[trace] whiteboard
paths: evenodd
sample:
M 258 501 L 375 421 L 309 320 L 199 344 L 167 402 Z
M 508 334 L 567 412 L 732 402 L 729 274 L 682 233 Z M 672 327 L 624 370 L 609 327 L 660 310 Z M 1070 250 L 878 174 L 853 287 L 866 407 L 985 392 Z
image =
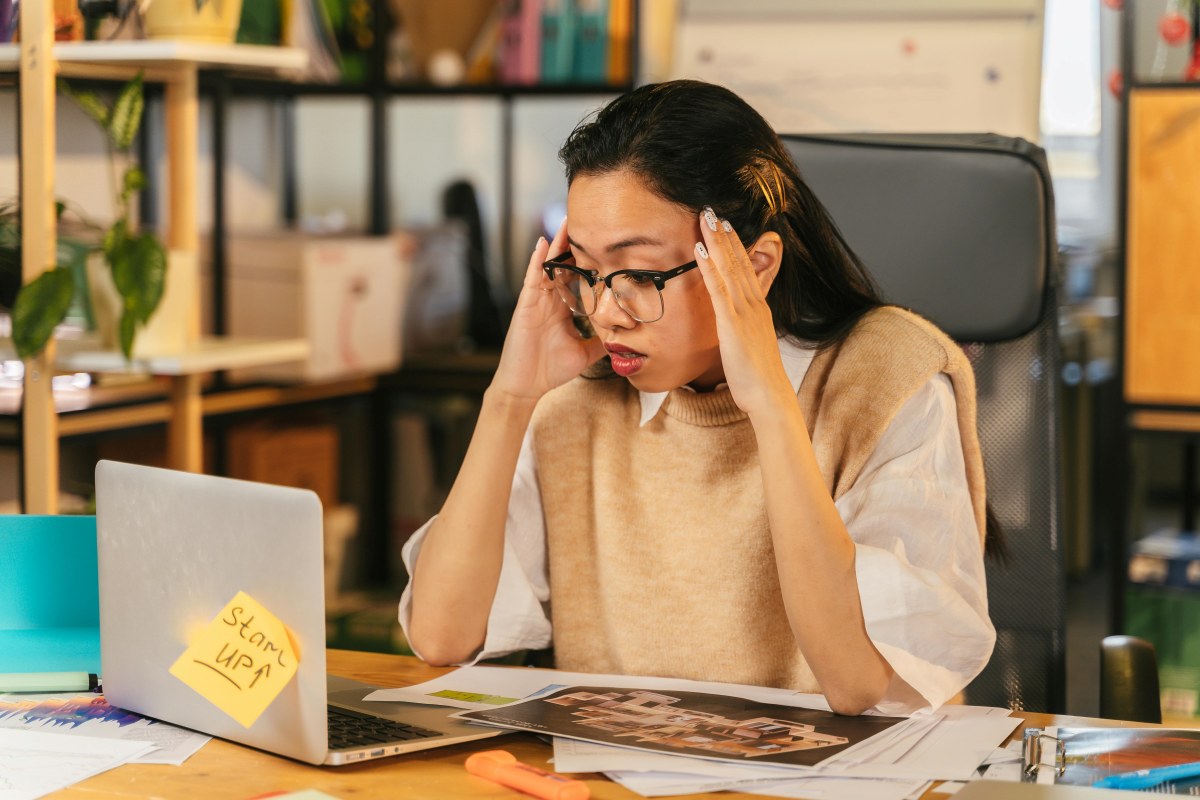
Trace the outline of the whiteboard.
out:
M 1034 9 L 966 15 L 831 15 L 781 13 L 749 16 L 681 15 L 678 27 L 672 71 L 674 77 L 699 79 L 728 86 L 749 102 L 781 133 L 867 132 L 991 132 L 1038 141 L 1042 42 L 1041 3 Z

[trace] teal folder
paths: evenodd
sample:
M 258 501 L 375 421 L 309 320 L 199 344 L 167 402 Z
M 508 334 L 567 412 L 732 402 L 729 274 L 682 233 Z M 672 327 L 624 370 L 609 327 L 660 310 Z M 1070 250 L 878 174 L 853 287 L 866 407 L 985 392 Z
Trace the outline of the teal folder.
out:
M 4 574 L 0 581 L 0 672 L 83 671 L 100 675 L 98 573 L 95 516 L 58 516 L 0 515 L 0 566 Z

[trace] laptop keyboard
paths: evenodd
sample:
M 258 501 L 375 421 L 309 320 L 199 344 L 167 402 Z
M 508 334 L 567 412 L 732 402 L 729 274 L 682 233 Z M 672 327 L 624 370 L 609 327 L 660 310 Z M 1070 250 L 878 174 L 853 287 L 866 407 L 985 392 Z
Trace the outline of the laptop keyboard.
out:
M 330 705 L 328 710 L 329 746 L 330 750 L 340 750 L 374 746 L 380 744 L 431 738 L 445 735 L 440 732 L 401 723 Z

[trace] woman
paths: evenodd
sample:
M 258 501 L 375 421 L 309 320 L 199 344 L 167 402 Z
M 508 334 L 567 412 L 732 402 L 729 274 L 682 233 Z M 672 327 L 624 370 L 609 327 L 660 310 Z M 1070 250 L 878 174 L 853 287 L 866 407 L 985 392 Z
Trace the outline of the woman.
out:
M 710 84 L 678 81 L 641 87 L 617 99 L 575 130 L 560 151 L 569 185 L 567 219 L 551 243 L 539 240 L 532 255 L 505 345 L 461 471 L 442 510 L 404 549 L 412 580 L 399 609 L 414 650 L 431 663 L 448 664 L 554 644 L 557 667 L 576 671 L 657 675 L 778 686 L 823 693 L 834 711 L 853 715 L 874 707 L 892 714 L 940 704 L 960 691 L 986 664 L 996 636 L 988 617 L 983 567 L 984 503 L 982 468 L 975 429 L 973 375 L 960 350 L 932 325 L 903 310 L 882 305 L 870 279 L 805 184 L 771 126 L 735 94 Z

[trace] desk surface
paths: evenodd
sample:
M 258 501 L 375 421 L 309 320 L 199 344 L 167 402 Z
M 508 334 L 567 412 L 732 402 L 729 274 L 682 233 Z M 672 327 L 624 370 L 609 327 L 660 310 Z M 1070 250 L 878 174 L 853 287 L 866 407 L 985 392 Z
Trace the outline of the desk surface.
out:
M 125 765 L 82 782 L 50 796 L 62 800 L 84 800 L 195 797 L 242 800 L 264 794 L 315 788 L 342 800 L 369 798 L 404 798 L 440 800 L 447 798 L 516 798 L 525 796 L 467 774 L 462 766 L 467 755 L 479 749 L 506 748 L 523 761 L 550 770 L 551 747 L 531 735 L 518 733 L 494 739 L 435 749 L 343 767 L 315 767 L 215 739 L 179 767 L 159 765 Z M 431 679 L 450 670 L 428 666 L 411 657 L 341 651 L 328 652 L 328 671 L 384 687 L 411 685 Z M 640 797 L 599 776 L 587 776 L 595 800 L 625 800 Z M 1120 722 L 1038 714 L 1025 714 L 1023 727 L 1057 724 L 1124 725 Z M 686 797 L 719 800 L 757 796 L 724 792 Z

